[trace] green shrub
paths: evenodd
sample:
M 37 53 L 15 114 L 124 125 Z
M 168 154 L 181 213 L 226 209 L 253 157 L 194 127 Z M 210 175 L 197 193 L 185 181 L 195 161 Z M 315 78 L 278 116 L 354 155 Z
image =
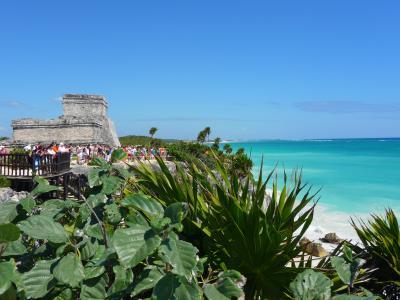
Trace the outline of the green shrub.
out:
M 198 251 L 196 247 L 180 238 L 183 229 L 182 222 L 187 214 L 187 203 L 175 203 L 164 207 L 157 201 L 140 193 L 125 193 L 124 188 L 131 175 L 125 170 L 114 168 L 103 160 L 96 158 L 88 175 L 88 180 L 91 191 L 83 201 L 54 199 L 41 202 L 37 197 L 43 193 L 59 189 L 40 178 L 35 178 L 37 185 L 28 198 L 22 200 L 18 203 L 3 204 L 0 215 L 0 296 L 16 299 L 141 299 L 151 297 L 155 299 L 199 299 L 205 297 L 210 300 L 237 298 L 243 294 L 240 285 L 244 280 L 238 271 L 215 269 L 211 272 L 204 264 L 204 259 L 198 257 Z M 113 156 L 114 160 L 121 159 L 122 155 L 120 151 Z
M 7 180 L 7 177 L 0 175 L 0 188 L 9 187 L 11 186 L 11 182 L 8 178 Z
M 30 154 L 30 151 L 28 151 L 22 148 L 13 148 L 10 152 L 10 154 Z
M 397 218 L 393 210 L 388 209 L 384 217 L 373 214 L 371 220 L 365 222 L 361 220 L 358 223 L 352 218 L 351 223 L 362 243 L 364 247 L 363 251 L 366 255 L 366 258 L 373 266 L 378 268 L 373 276 L 382 281 L 400 281 L 400 231 Z
M 273 183 L 273 191 L 270 201 L 265 201 L 267 194 L 266 188 L 273 174 L 269 174 L 267 181 L 262 181 L 262 172 L 257 181 L 253 181 L 249 170 L 245 179 L 229 172 L 221 161 L 214 157 L 215 170 L 198 161 L 190 165 L 189 170 L 185 170 L 177 163 L 177 174 L 172 174 L 162 160 L 158 160 L 161 172 L 155 171 L 145 164 L 133 168 L 138 177 L 137 188 L 166 204 L 189 202 L 189 212 L 185 233 L 186 237 L 198 246 L 203 253 L 209 256 L 214 266 L 232 268 L 233 266 L 247 278 L 245 289 L 246 296 L 251 300 L 255 297 L 277 299 L 281 297 L 299 270 L 287 266 L 301 251 L 298 243 L 312 221 L 314 208 L 313 201 L 315 194 L 310 194 L 310 189 L 306 190 L 298 173 L 294 174 L 292 188 L 285 179 L 280 195 L 278 191 L 277 182 Z
M 156 139 L 146 136 L 140 136 L 130 135 L 128 136 L 120 137 L 119 140 L 121 144 L 123 147 L 128 146 L 137 146 L 135 145 L 146 146 L 163 147 L 170 141 L 166 140 Z

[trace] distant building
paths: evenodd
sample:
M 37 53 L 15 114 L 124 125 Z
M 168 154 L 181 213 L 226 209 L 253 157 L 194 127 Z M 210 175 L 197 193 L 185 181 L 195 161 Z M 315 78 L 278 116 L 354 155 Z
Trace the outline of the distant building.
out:
M 107 115 L 107 110 L 108 106 L 105 97 L 97 95 L 75 94 L 65 94 L 62 99 L 63 109 L 63 115 L 55 119 L 47 120 L 33 119 L 29 118 L 12 121 L 13 135 L 13 143 L 17 144 L 50 143 L 54 141 L 75 144 L 102 144 L 112 146 L 121 146 L 113 123 Z

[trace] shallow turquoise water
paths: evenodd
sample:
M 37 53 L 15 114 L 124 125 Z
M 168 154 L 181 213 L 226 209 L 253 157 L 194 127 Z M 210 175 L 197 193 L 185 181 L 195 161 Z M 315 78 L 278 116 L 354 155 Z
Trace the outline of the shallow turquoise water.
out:
M 278 163 L 278 172 L 284 168 L 289 171 L 295 168 L 303 168 L 303 180 L 313 185 L 315 189 L 322 188 L 320 195 L 320 203 L 330 206 L 334 209 L 345 212 L 381 212 L 384 208 L 389 207 L 400 210 L 400 139 L 344 139 L 342 140 L 317 140 L 295 141 L 259 141 L 230 143 L 235 151 L 242 146 L 251 157 L 254 163 L 254 172 L 258 173 L 262 157 L 264 157 L 264 171 L 270 171 Z

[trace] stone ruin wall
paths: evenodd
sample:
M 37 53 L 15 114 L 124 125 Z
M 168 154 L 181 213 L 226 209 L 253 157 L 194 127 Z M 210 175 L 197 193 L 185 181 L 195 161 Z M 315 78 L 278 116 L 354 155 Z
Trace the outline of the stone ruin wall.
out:
M 27 144 L 42 143 L 47 144 L 54 141 L 75 144 L 104 144 L 112 146 L 120 146 L 113 122 L 107 116 L 107 103 L 104 97 L 92 95 L 74 95 L 68 94 L 63 96 L 64 115 L 56 119 L 49 120 L 27 119 L 16 120 L 12 122 L 14 144 L 22 145 Z

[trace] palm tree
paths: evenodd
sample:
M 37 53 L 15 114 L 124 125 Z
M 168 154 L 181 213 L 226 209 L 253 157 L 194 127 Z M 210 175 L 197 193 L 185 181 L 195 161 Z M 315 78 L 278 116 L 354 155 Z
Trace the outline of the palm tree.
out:
M 209 142 L 209 138 L 211 133 L 211 128 L 209 127 L 207 127 L 203 130 L 207 138 L 207 142 Z
M 245 149 L 243 148 L 239 148 L 236 153 L 236 155 L 238 155 L 239 156 L 244 154 L 245 153 Z
M 204 130 L 202 131 L 200 131 L 198 135 L 197 140 L 199 143 L 204 143 L 206 138 L 206 134 Z
M 231 154 L 233 150 L 230 144 L 225 144 L 223 148 L 223 149 L 227 154 Z
M 221 138 L 218 137 L 214 139 L 214 144 L 213 142 L 212 148 L 215 150 L 219 150 L 219 146 L 221 141 Z
M 153 128 L 150 128 L 149 133 L 151 137 L 152 139 L 156 133 L 158 130 L 159 129 L 155 127 L 151 127 Z

